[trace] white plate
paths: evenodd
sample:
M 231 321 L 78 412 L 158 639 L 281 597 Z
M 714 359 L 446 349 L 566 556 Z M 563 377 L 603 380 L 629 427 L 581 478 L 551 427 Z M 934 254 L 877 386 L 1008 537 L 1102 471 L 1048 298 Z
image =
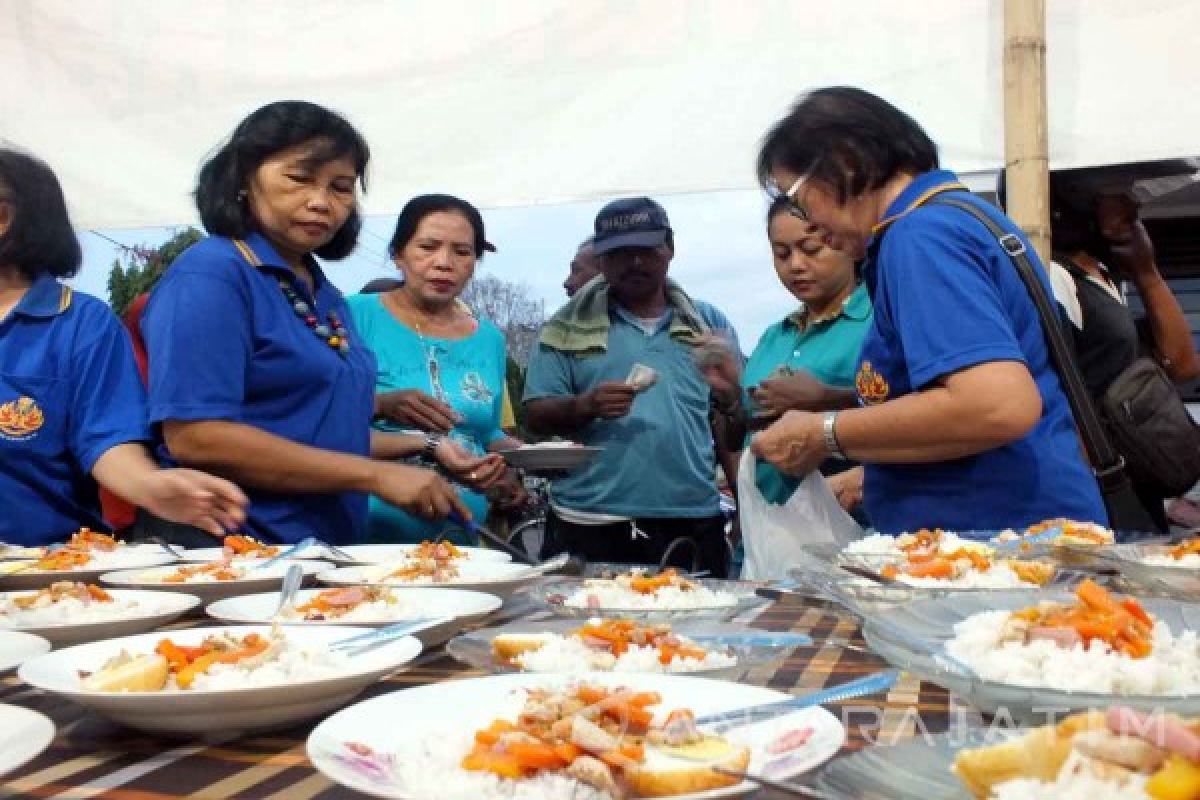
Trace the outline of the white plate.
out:
M 49 718 L 37 712 L 20 707 L 8 705 L 0 705 L 0 778 L 20 768 L 41 754 L 53 740 L 55 733 L 55 726 Z
M 32 558 L 40 558 L 44 553 L 47 548 L 39 546 L 35 547 L 31 546 L 19 545 L 0 542 L 0 561 L 15 560 L 13 559 L 24 560 Z
M 46 571 L 25 569 L 24 565 L 35 563 L 31 561 L 7 561 L 0 565 L 0 589 L 7 590 L 38 589 L 59 581 L 95 582 L 101 575 L 118 570 L 147 568 L 176 562 L 175 558 L 156 545 L 133 545 L 110 552 L 93 552 L 93 560 L 79 569 Z M 19 566 L 21 571 L 11 572 Z
M 353 705 L 319 724 L 308 738 L 307 753 L 317 769 L 333 781 L 373 796 L 429 800 L 430 791 L 410 790 L 393 774 L 370 775 L 344 758 L 346 742 L 364 743 L 378 753 L 396 753 L 398 762 L 408 761 L 424 772 L 433 772 L 442 781 L 436 794 L 437 800 L 475 800 L 477 793 L 454 793 L 453 779 L 465 774 L 456 765 L 469 748 L 474 732 L 498 718 L 514 719 L 524 700 L 524 689 L 531 687 L 557 687 L 582 682 L 661 693 L 662 703 L 652 709 L 661 714 L 677 708 L 688 708 L 700 715 L 786 699 L 790 696 L 774 690 L 702 678 L 679 676 L 590 673 L 575 677 L 521 674 L 491 676 L 397 691 Z M 730 739 L 752 747 L 750 772 L 768 770 L 773 777 L 786 780 L 818 766 L 836 754 L 844 742 L 846 732 L 837 717 L 817 706 L 727 733 Z M 785 732 L 812 726 L 814 733 L 805 747 L 786 756 L 788 762 L 767 767 L 766 745 Z M 742 795 L 757 789 L 754 784 L 744 782 L 725 789 L 675 796 L 692 800 Z M 421 751 L 422 742 L 431 742 L 448 764 L 431 764 Z
M 176 583 L 163 583 L 160 577 L 173 573 L 179 565 L 149 569 L 128 570 L 106 574 L 100 577 L 101 582 L 109 586 L 137 588 L 184 593 L 198 597 L 204 604 L 228 597 L 270 590 L 279 587 L 288 568 L 293 563 L 300 565 L 306 575 L 313 575 L 331 568 L 328 563 L 317 561 L 282 561 L 257 570 L 251 569 L 252 565 L 234 565 L 240 568 L 245 568 L 248 572 L 241 578 L 233 581 Z
M 458 589 L 430 588 L 391 589 L 398 601 L 390 616 L 370 620 L 328 621 L 280 620 L 281 624 L 292 626 L 316 626 L 325 627 L 341 624 L 368 627 L 378 627 L 409 619 L 449 616 L 454 618 L 452 622 L 421 631 L 415 634 L 426 648 L 440 644 L 459 632 L 463 627 L 484 617 L 500 608 L 502 601 L 499 597 L 481 592 Z M 269 623 L 279 603 L 279 592 L 273 592 L 227 598 L 208 606 L 207 613 L 214 618 L 233 623 Z M 297 593 L 297 605 L 301 605 L 318 594 L 320 590 L 306 590 Z
M 375 564 L 397 562 L 404 560 L 419 545 L 409 544 L 375 544 L 371 545 L 351 545 L 337 548 L 354 558 L 351 562 L 330 552 L 322 557 L 340 564 Z M 457 546 L 464 554 L 468 560 L 484 562 L 511 562 L 511 556 L 501 551 L 484 548 Z
M 106 619 L 84 622 L 69 622 L 51 625 L 16 625 L 5 616 L 0 615 L 0 629 L 17 630 L 42 636 L 56 646 L 60 646 L 151 631 L 176 619 L 199 605 L 201 601 L 197 596 L 174 592 L 127 590 L 109 590 L 116 604 L 134 600 L 138 604 L 136 608 L 121 611 Z M 1 597 L 29 594 L 27 592 L 6 592 Z
M 226 554 L 223 547 L 210 547 L 208 548 L 191 548 L 182 550 L 183 554 L 183 560 L 189 562 L 207 562 L 224 560 Z M 324 547 L 314 545 L 298 552 L 288 559 L 319 559 L 326 558 Z M 239 564 L 265 560 L 256 556 L 244 555 L 234 557 L 233 562 Z M 279 545 L 279 555 L 292 545 Z
M 408 636 L 353 656 L 350 670 L 338 676 L 312 680 L 296 680 L 273 686 L 219 690 L 209 689 L 111 693 L 85 690 L 81 685 L 78 670 L 95 671 L 123 650 L 135 655 L 149 653 L 166 637 L 183 646 L 197 646 L 205 637 L 225 631 L 241 636 L 254 632 L 269 636 L 269 626 L 225 626 L 138 635 L 71 647 L 34 658 L 20 666 L 18 676 L 31 686 L 73 701 L 134 729 L 171 734 L 233 733 L 281 728 L 343 706 L 367 686 L 399 669 L 418 655 L 422 647 L 417 639 Z M 333 626 L 322 628 L 289 627 L 284 631 L 289 638 L 307 644 L 328 643 L 371 630 L 367 628 Z
M 0 676 L 14 669 L 27 660 L 51 651 L 51 643 L 41 636 L 28 633 L 4 630 L 0 630 Z
M 353 585 L 370 584 L 414 588 L 424 587 L 474 589 L 506 598 L 522 586 L 539 578 L 539 573 L 533 572 L 528 565 L 497 562 L 473 562 L 469 561 L 457 565 L 460 572 L 459 577 L 451 581 L 434 584 L 425 584 L 402 581 L 396 579 L 386 580 L 383 576 L 402 566 L 403 562 L 376 565 L 345 567 L 326 571 L 319 576 L 320 582 L 332 585 Z

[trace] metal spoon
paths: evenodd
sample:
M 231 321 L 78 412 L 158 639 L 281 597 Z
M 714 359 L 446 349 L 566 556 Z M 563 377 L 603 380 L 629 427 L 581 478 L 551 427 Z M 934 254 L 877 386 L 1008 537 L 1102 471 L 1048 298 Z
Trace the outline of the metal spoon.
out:
M 272 616 L 273 621 L 278 619 L 283 612 L 294 604 L 296 595 L 304 579 L 304 569 L 298 564 L 292 563 L 285 574 L 282 584 L 279 604 Z

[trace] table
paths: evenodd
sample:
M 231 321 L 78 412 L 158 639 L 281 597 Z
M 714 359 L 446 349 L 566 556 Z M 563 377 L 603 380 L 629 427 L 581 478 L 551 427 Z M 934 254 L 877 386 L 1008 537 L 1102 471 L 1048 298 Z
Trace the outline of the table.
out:
M 64 800 L 172 800 L 180 798 L 256 798 L 263 800 L 344 800 L 362 796 L 331 783 L 313 768 L 305 754 L 305 740 L 316 721 L 281 732 L 220 743 L 172 740 L 141 734 L 118 726 L 80 708 L 30 688 L 13 676 L 0 679 L 0 701 L 46 713 L 59 729 L 51 748 L 0 785 L 0 798 L 54 797 Z M 762 629 L 809 633 L 819 646 L 799 649 L 779 667 L 757 669 L 745 677 L 747 682 L 797 694 L 850 680 L 885 667 L 884 662 L 869 652 L 821 644 L 829 640 L 864 645 L 854 619 L 788 600 L 769 607 L 749 624 Z M 919 732 L 941 733 L 949 727 L 953 711 L 946 691 L 904 675 L 886 697 L 873 697 L 827 706 L 841 717 L 849 730 L 845 753 L 877 740 L 897 741 Z M 360 699 L 408 687 L 447 682 L 483 674 L 459 664 L 438 647 L 422 655 L 411 668 L 369 688 Z M 499 612 L 508 619 L 526 615 L 533 609 L 518 602 Z M 757 796 L 764 799 L 778 796 L 764 791 Z M 192 620 L 183 626 L 204 624 L 204 620 Z

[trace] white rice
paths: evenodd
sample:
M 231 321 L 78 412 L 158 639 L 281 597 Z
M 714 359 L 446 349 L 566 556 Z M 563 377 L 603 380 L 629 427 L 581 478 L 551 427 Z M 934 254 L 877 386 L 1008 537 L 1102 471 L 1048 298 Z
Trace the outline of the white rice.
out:
M 134 612 L 142 613 L 142 609 L 137 601 L 128 599 L 123 600 L 114 595 L 112 602 L 103 602 L 96 600 L 85 602 L 75 597 L 64 597 L 53 603 L 48 596 L 42 597 L 37 605 L 28 609 L 20 609 L 14 601 L 14 596 L 0 597 L 0 627 L 35 628 L 100 622 L 123 618 Z
M 905 554 L 900 545 L 905 545 L 915 539 L 914 534 L 902 534 L 898 536 L 892 536 L 876 533 L 850 543 L 842 550 L 845 555 L 900 556 Z M 939 552 L 950 553 L 962 549 L 973 550 L 986 553 L 992 550 L 986 543 L 960 537 L 950 532 L 944 532 L 939 542 Z
M 972 667 L 986 680 L 1010 684 L 1070 691 L 1123 695 L 1175 696 L 1200 693 L 1200 642 L 1195 631 L 1185 631 L 1176 637 L 1162 621 L 1156 621 L 1152 641 L 1153 649 L 1149 656 L 1139 659 L 1111 651 L 1104 643 L 1095 639 L 1086 651 L 1081 644 L 1067 650 L 1045 640 L 1035 640 L 1027 644 L 1013 641 L 1001 642 L 1003 628 L 1010 615 L 1008 611 L 988 611 L 972 615 L 953 626 L 955 635 L 945 646 L 948 653 Z
M 1019 779 L 1007 781 L 994 787 L 992 800 L 1151 800 L 1144 788 L 1147 778 L 1141 775 L 1131 775 L 1124 786 L 1114 780 L 1104 779 L 1094 774 L 1086 759 L 1074 751 L 1067 759 L 1055 781 L 1043 782 L 1036 779 Z
M 652 593 L 645 594 L 621 587 L 615 581 L 603 580 L 588 581 L 565 599 L 564 605 L 577 608 L 592 608 L 642 610 L 680 610 L 725 607 L 735 606 L 738 601 L 738 596 L 728 591 L 711 589 L 698 585 L 686 591 L 670 586 L 661 588 Z
M 1142 563 L 1154 566 L 1185 568 L 1200 568 L 1200 554 L 1189 553 L 1178 559 L 1166 554 L 1155 554 L 1147 556 L 1142 559 Z
M 658 649 L 652 646 L 631 645 L 619 658 L 608 652 L 590 648 L 577 637 L 554 635 L 546 638 L 540 648 L 519 654 L 515 659 L 525 671 L 571 673 L 591 671 L 605 671 L 631 673 L 680 673 L 719 669 L 736 665 L 736 657 L 709 650 L 703 659 L 676 657 L 665 667 L 660 661 Z
M 401 603 L 398 598 L 389 601 L 384 599 L 362 603 L 345 613 L 333 615 L 327 615 L 325 619 L 340 623 L 361 622 L 370 622 L 382 620 L 395 620 L 428 616 L 417 607 L 421 603 Z M 289 607 L 281 616 L 286 619 L 303 620 L 306 612 L 301 612 Z M 445 613 L 444 609 L 438 613 Z
M 987 570 L 968 569 L 962 576 L 951 579 L 945 579 L 926 577 L 913 577 L 902 573 L 896 576 L 898 581 L 910 586 L 928 588 L 973 588 L 988 589 L 1027 588 L 1033 584 L 1023 581 L 1007 564 L 994 564 Z
M 245 579 L 247 570 L 243 567 L 229 567 L 236 577 L 221 582 L 212 572 L 191 574 L 182 581 L 166 581 L 165 578 L 176 574 L 176 569 L 170 569 L 144 573 L 139 577 L 141 581 L 149 583 L 168 583 L 172 585 L 191 584 L 227 583 L 233 581 Z M 276 576 L 269 570 L 264 570 L 260 573 L 264 578 Z
M 560 774 L 542 772 L 531 778 L 517 781 L 501 778 L 489 772 L 462 770 L 461 761 L 472 748 L 474 730 L 445 729 L 433 733 L 395 753 L 385 755 L 379 754 L 371 760 L 386 769 L 387 781 L 379 786 L 390 788 L 389 795 L 401 792 L 416 798 L 436 798 L 440 800 L 612 800 L 610 795 Z
M 337 676 L 345 673 L 351 667 L 347 655 L 332 651 L 322 645 L 303 645 L 284 639 L 279 645 L 278 652 L 263 663 L 257 663 L 260 659 L 250 659 L 232 664 L 213 664 L 206 673 L 197 675 L 190 690 L 219 690 L 292 684 Z
M 147 555 L 157 555 L 162 552 L 158 546 L 140 545 L 123 545 L 112 551 L 103 551 L 91 548 L 88 552 L 91 558 L 83 565 L 61 569 L 51 570 L 31 570 L 31 572 L 72 572 L 83 571 L 112 570 L 145 565 Z

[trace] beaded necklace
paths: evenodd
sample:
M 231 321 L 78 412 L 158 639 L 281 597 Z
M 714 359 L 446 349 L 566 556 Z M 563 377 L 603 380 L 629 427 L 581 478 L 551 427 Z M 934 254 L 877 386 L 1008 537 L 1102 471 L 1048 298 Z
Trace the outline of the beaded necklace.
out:
M 315 335 L 336 351 L 343 355 L 349 352 L 350 346 L 348 331 L 336 313 L 331 310 L 327 313 L 328 325 L 321 323 L 312 306 L 305 301 L 286 278 L 277 278 L 277 282 L 285 298 L 294 312 Z M 243 240 L 233 240 L 236 247 L 249 264 L 257 269 L 261 267 L 262 262 Z

